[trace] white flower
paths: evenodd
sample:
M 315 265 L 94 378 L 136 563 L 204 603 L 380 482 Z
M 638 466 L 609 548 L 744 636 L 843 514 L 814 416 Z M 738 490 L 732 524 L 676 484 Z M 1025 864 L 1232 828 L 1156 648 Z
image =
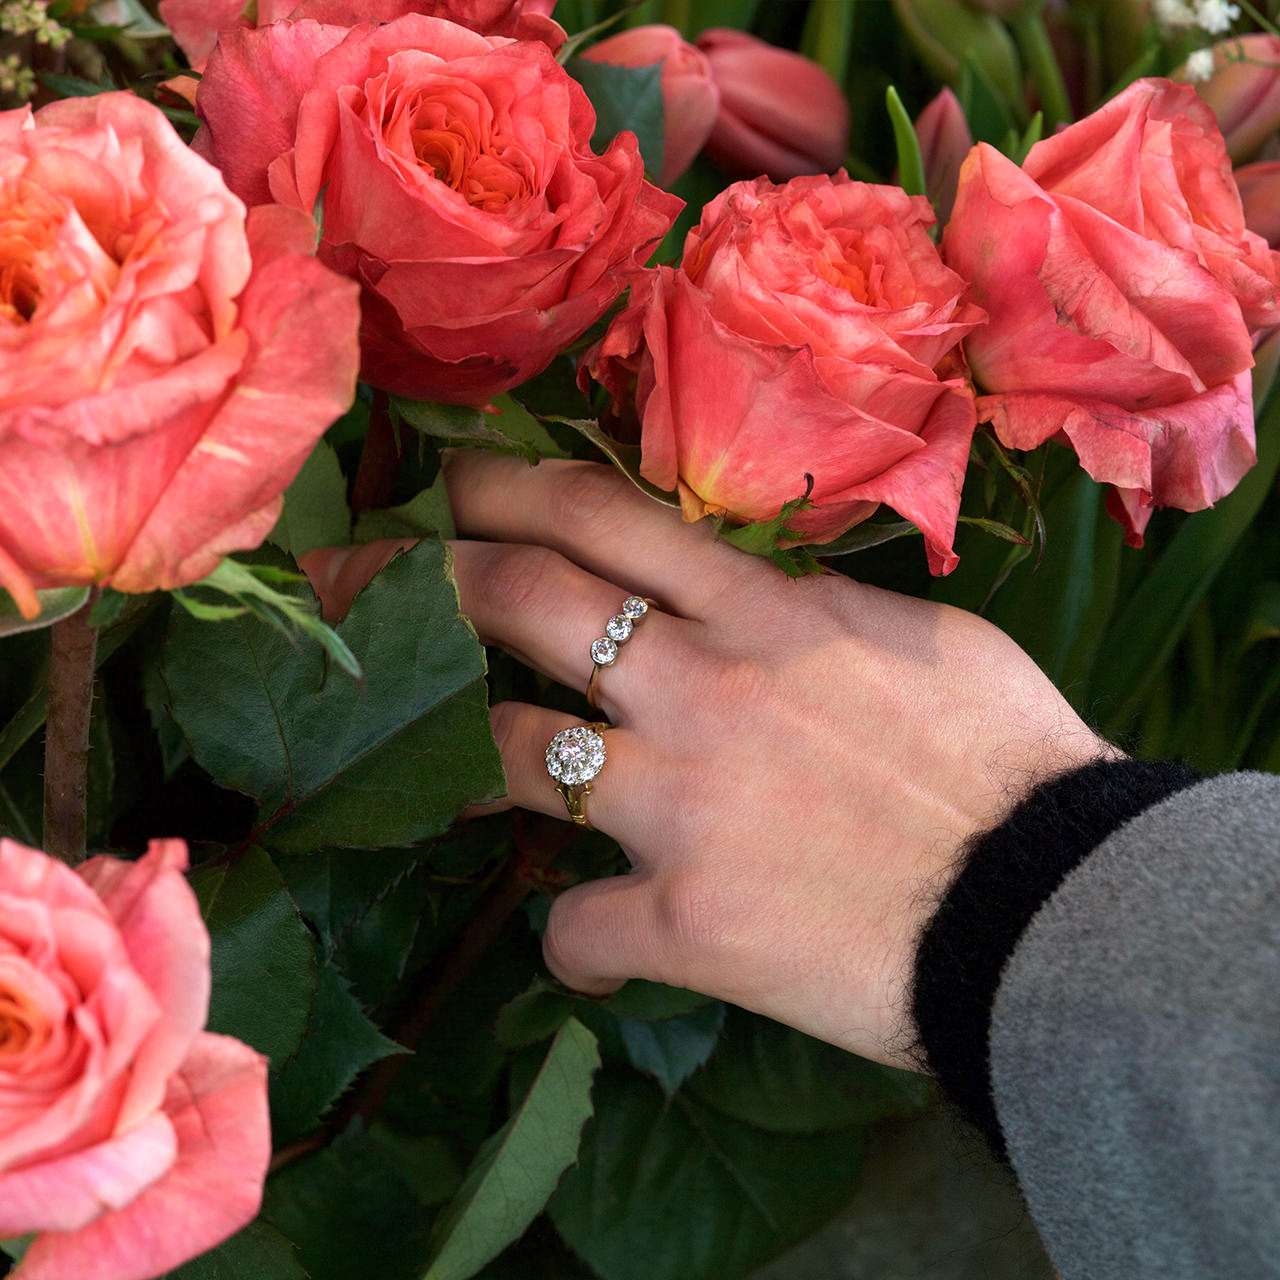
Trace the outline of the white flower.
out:
M 1184 73 L 1186 80 L 1193 83 L 1209 79 L 1214 71 L 1214 59 L 1213 50 L 1209 48 L 1202 48 L 1193 52 L 1188 56 L 1184 68 Z
M 1224 0 L 1196 0 L 1196 23 L 1209 34 L 1220 34 L 1229 31 L 1232 23 L 1240 17 L 1240 9 L 1238 5 L 1228 3 Z
M 1153 9 L 1157 21 L 1167 28 L 1175 28 L 1197 25 L 1197 14 L 1186 0 L 1153 0 Z

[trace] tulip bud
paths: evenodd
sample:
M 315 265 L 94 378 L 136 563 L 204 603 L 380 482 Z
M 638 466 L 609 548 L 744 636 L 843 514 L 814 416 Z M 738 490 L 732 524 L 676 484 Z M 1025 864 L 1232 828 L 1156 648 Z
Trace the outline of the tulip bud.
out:
M 664 111 L 663 161 L 658 181 L 665 188 L 684 172 L 710 136 L 721 101 L 706 55 L 683 39 L 675 28 L 664 25 L 646 25 L 627 30 L 604 40 L 583 53 L 583 57 L 595 62 L 637 68 L 661 63 L 661 89 Z
M 780 48 L 737 30 L 718 28 L 705 31 L 697 38 L 697 46 L 707 56 L 720 96 L 720 110 L 705 149 L 708 156 L 732 174 L 753 177 L 764 174 L 777 183 L 802 175 L 832 172 L 841 166 L 847 154 L 850 125 L 848 104 L 840 87 L 818 64 L 800 54 Z
M 1253 33 L 1217 43 L 1213 48 L 1214 72 L 1209 79 L 1196 85 L 1197 91 L 1214 111 L 1233 164 L 1248 159 L 1280 125 L 1280 38 L 1270 34 Z M 1174 73 L 1173 79 L 1190 80 L 1185 67 Z
M 1244 209 L 1247 228 L 1266 239 L 1273 249 L 1280 248 L 1280 161 L 1267 161 L 1244 166 L 1234 172 Z
M 955 94 L 945 87 L 921 112 L 915 124 L 925 170 L 927 195 L 936 212 L 939 224 L 945 226 L 950 217 L 957 190 L 960 168 L 974 144 L 966 118 Z

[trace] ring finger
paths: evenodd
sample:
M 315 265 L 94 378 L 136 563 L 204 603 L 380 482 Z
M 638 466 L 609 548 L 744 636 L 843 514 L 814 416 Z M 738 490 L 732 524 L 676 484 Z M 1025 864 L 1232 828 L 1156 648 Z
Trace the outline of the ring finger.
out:
M 593 671 L 592 644 L 605 636 L 610 620 L 621 615 L 629 591 L 590 574 L 556 552 L 541 546 L 460 541 L 451 543 L 461 606 L 484 643 L 494 644 L 563 685 L 585 693 Z M 635 634 L 616 643 L 617 656 L 597 682 L 597 704 L 611 716 L 634 702 L 637 690 L 653 688 L 662 669 L 671 670 L 673 646 L 682 643 L 681 630 L 696 625 L 650 609 L 632 624 Z
M 652 785 L 655 772 L 650 755 L 638 736 L 623 729 L 608 727 L 601 732 L 606 757 L 589 781 L 590 790 L 580 796 L 582 812 L 592 826 L 622 841 L 628 848 L 638 850 L 651 844 L 663 821 L 663 809 Z M 553 738 L 565 729 L 587 727 L 588 723 L 549 709 L 522 703 L 507 702 L 495 705 L 491 711 L 494 732 L 508 781 L 508 796 L 482 808 L 487 814 L 507 807 L 520 807 L 568 821 L 570 809 L 547 768 L 547 749 Z

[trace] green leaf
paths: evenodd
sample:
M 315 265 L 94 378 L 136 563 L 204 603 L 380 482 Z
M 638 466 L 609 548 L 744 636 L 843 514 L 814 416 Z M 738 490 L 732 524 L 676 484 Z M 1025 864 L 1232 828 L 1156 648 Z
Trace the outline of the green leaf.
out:
M 351 1129 L 326 1148 L 285 1167 L 268 1180 L 262 1216 L 297 1245 L 299 1259 L 310 1280 L 417 1280 L 429 1251 L 430 1215 L 409 1181 L 399 1173 L 396 1160 L 358 1128 Z
M 676 493 L 661 490 L 642 476 L 640 472 L 641 454 L 640 447 L 615 440 L 602 430 L 596 421 L 584 419 L 572 419 L 550 415 L 545 420 L 574 428 L 606 455 L 612 463 L 646 495 L 666 505 L 678 508 L 681 503 Z
M 714 1002 L 681 1016 L 656 1022 L 628 1019 L 619 1019 L 619 1031 L 629 1059 L 636 1068 L 656 1078 L 666 1094 L 672 1096 L 690 1075 L 705 1063 L 715 1048 L 725 1021 L 725 1008 L 720 1002 Z
M 927 195 L 927 185 L 921 148 L 913 123 L 895 87 L 891 85 L 886 92 L 886 103 L 893 130 L 897 153 L 898 183 L 908 195 Z
M 576 1157 L 582 1127 L 591 1114 L 591 1081 L 600 1061 L 594 1036 L 574 1018 L 562 1025 L 526 1098 L 505 1126 L 482 1146 L 452 1204 L 442 1216 L 436 1232 L 438 1251 L 424 1280 L 466 1280 L 521 1235 L 544 1206 L 564 1172 Z
M 628 982 L 614 994 L 603 1002 L 603 1007 L 619 1017 L 654 1021 L 677 1017 L 713 1003 L 712 998 L 695 992 L 650 981 L 636 979 Z
M 664 146 L 664 106 L 661 88 L 661 60 L 650 66 L 629 67 L 577 57 L 567 61 L 566 70 L 584 89 L 596 112 L 597 124 L 592 139 L 592 149 L 602 153 L 620 132 L 628 130 L 636 135 L 646 171 L 655 176 L 662 170 Z
M 164 1280 L 307 1280 L 307 1274 L 297 1259 L 292 1242 L 271 1226 L 257 1220 L 213 1250 L 167 1274 Z
M 1231 494 L 1220 500 L 1214 508 L 1188 517 L 1119 613 L 1102 643 L 1093 689 L 1094 698 L 1109 705 L 1112 732 L 1126 728 L 1143 696 L 1166 666 L 1172 652 L 1184 633 L 1198 603 L 1230 559 L 1231 553 L 1272 491 L 1280 461 L 1280 395 L 1271 395 L 1257 423 L 1257 463 Z
M 369 849 L 406 845 L 440 833 L 466 804 L 500 795 L 504 782 L 488 716 L 483 650 L 460 613 L 443 543 L 429 537 L 395 558 L 358 596 L 337 634 L 358 655 L 365 672 L 364 685 L 327 676 L 322 655 L 311 646 L 301 650 L 259 619 L 245 618 L 212 629 L 175 614 L 163 655 L 173 711 L 199 764 L 221 785 L 255 797 L 260 803 L 260 839 L 285 853 L 335 845 Z
M 501 417 L 472 407 L 409 400 L 392 396 L 389 405 L 393 415 L 443 445 L 472 446 L 522 456 L 531 464 L 536 464 L 542 456 L 540 449 L 516 431 L 507 432 Z
M 737 1122 L 780 1134 L 808 1134 L 861 1126 L 890 1115 L 900 1115 L 920 1108 L 931 1096 L 929 1084 L 921 1077 L 880 1066 L 769 1020 L 732 1008 L 716 1049 L 707 1065 L 690 1079 L 684 1094 Z
M 349 542 L 351 520 L 346 495 L 346 484 L 336 452 L 326 441 L 320 440 L 286 491 L 280 516 L 269 537 L 270 541 L 295 558 L 309 550 L 322 546 L 345 545 Z
M 848 1202 L 859 1177 L 863 1140 L 861 1129 L 809 1136 L 767 1134 L 729 1120 L 682 1092 L 669 1101 L 658 1086 L 628 1070 L 605 1068 L 595 1085 L 596 1114 L 583 1135 L 578 1165 L 565 1175 L 547 1210 L 563 1238 L 605 1280 L 651 1280 L 655 1277 L 713 1280 L 742 1276 L 804 1237 Z
M 442 473 L 437 473 L 435 481 L 409 501 L 396 507 L 363 511 L 357 519 L 353 536 L 353 542 L 362 543 L 389 538 L 421 537 L 436 534 L 445 539 L 457 537 Z
M 73 587 L 69 588 L 54 588 L 36 592 L 42 609 L 34 619 L 24 618 L 8 591 L 0 590 L 0 638 L 24 632 L 45 628 L 74 614 L 83 607 L 90 594 L 90 587 Z
M 212 985 L 208 1029 L 238 1037 L 279 1064 L 298 1048 L 316 987 L 315 965 L 310 937 L 275 865 L 262 848 L 250 847 L 232 863 L 196 872 L 191 877 L 212 940 Z
M 0 1241 L 0 1250 L 9 1257 L 16 1261 L 20 1261 L 35 1238 L 37 1233 L 32 1233 L 24 1236 Z
M 271 1117 L 277 1145 L 283 1145 L 313 1129 L 363 1070 L 386 1057 L 407 1052 L 401 1045 L 382 1034 L 352 994 L 348 982 L 334 964 L 320 964 L 318 972 L 318 986 L 303 1039 L 296 1053 L 281 1064 L 271 1089 Z
M 553 1036 L 574 1012 L 577 998 L 540 977 L 532 986 L 502 1007 L 495 1025 L 495 1035 L 500 1045 L 512 1050 L 531 1046 Z
M 809 550 L 817 557 L 825 558 L 859 552 L 900 538 L 919 534 L 919 530 L 911 521 L 901 521 L 882 523 L 868 521 L 856 525 L 844 534 L 828 543 L 809 546 Z

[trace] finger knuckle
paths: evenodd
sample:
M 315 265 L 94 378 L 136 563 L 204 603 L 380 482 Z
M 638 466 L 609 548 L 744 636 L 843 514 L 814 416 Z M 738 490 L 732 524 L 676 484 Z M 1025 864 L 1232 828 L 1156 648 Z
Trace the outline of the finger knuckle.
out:
M 556 552 L 546 547 L 531 545 L 506 547 L 492 557 L 485 570 L 480 586 L 493 609 L 498 613 L 517 614 L 535 610 L 546 600 L 558 598 L 559 588 L 568 570 L 567 562 Z
M 552 493 L 548 518 L 551 528 L 561 528 L 588 525 L 597 529 L 623 520 L 621 508 L 625 498 L 625 481 L 610 470 L 592 463 L 582 463 L 564 469 L 557 477 Z

